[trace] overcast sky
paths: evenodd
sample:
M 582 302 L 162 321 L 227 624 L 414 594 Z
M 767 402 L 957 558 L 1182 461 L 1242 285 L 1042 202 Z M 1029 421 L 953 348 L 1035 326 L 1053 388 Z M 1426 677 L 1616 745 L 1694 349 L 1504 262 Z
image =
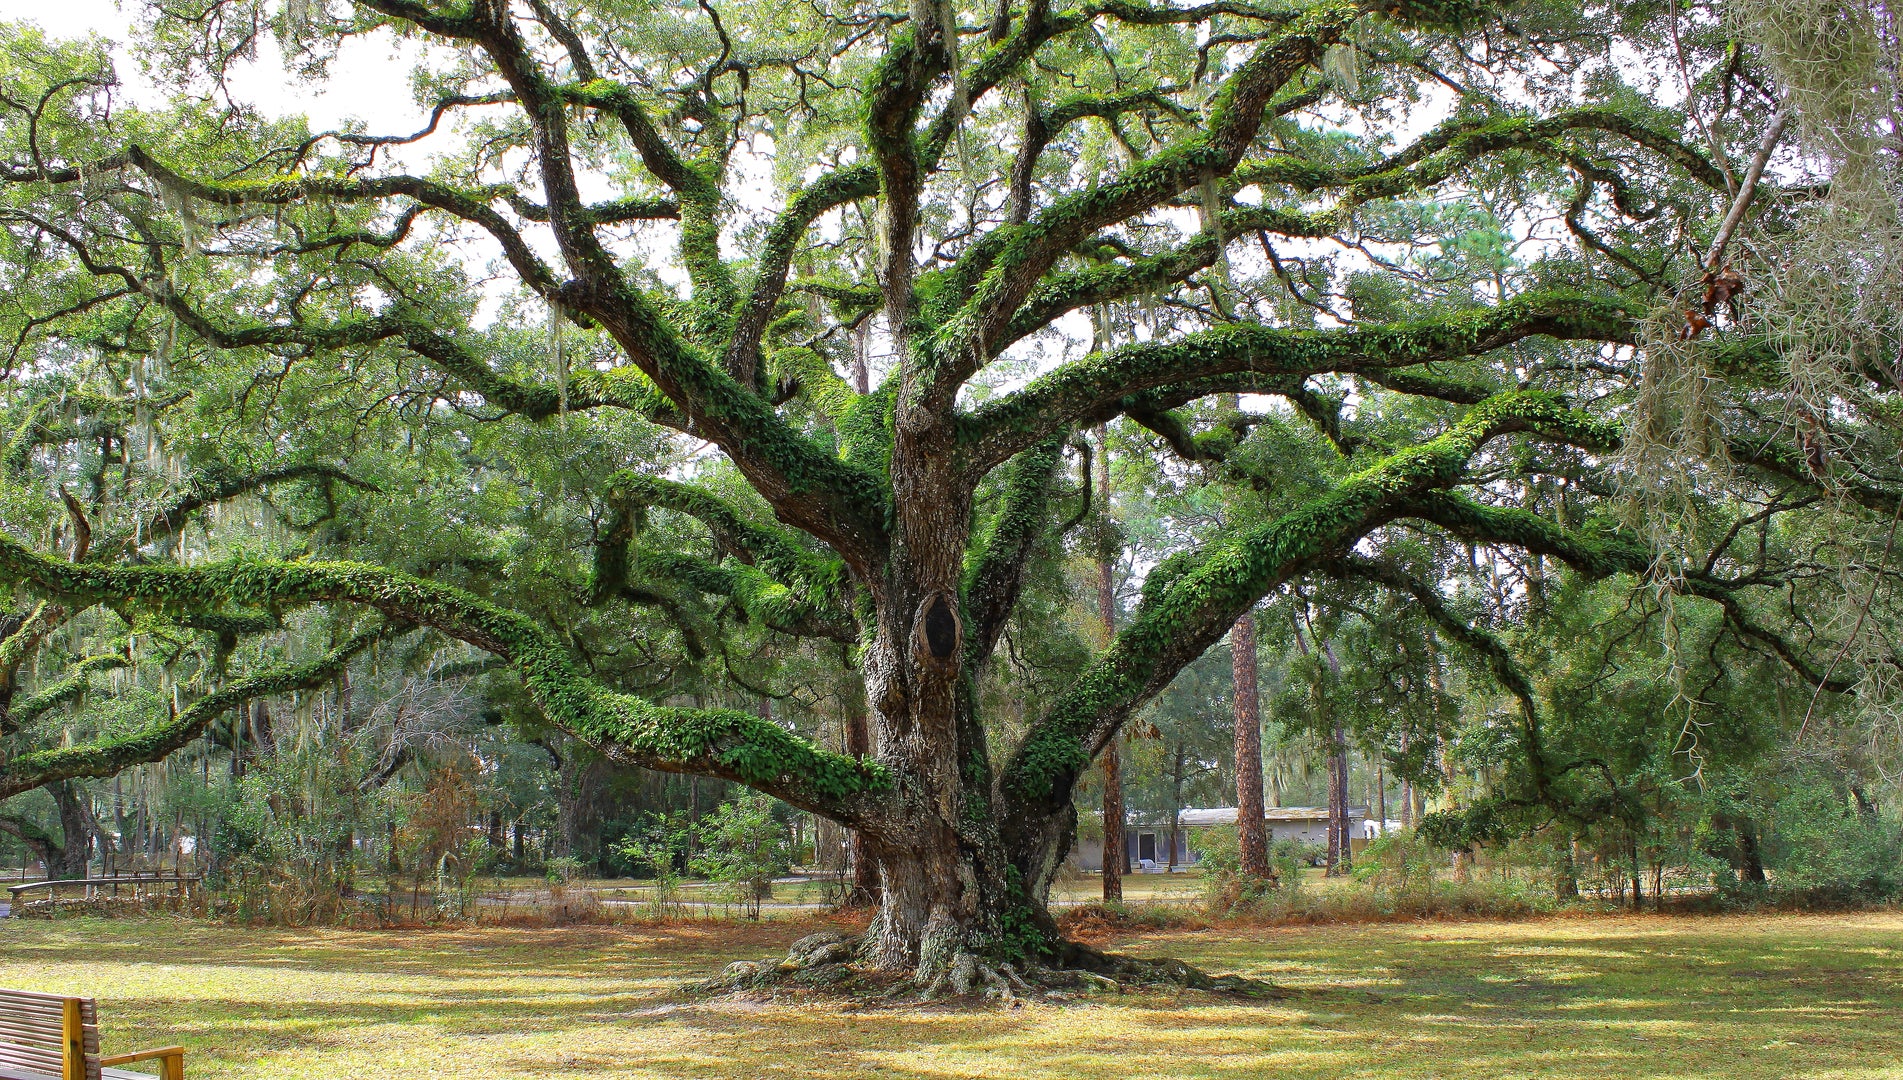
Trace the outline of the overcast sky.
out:
M 273 43 L 261 49 L 257 60 L 242 64 L 232 79 L 237 97 L 265 111 L 280 114 L 302 112 L 319 128 L 334 127 L 348 117 L 377 117 L 376 131 L 416 130 L 427 113 L 415 106 L 407 78 L 412 64 L 400 53 L 394 38 L 388 35 L 347 45 L 334 71 L 346 77 L 329 79 L 322 86 L 301 85 L 285 76 Z M 139 105 L 154 105 L 157 95 L 125 48 L 138 7 L 137 2 L 121 4 L 111 0 L 0 0 L 0 19 L 33 21 L 55 38 L 79 38 L 93 33 L 114 41 L 122 96 Z

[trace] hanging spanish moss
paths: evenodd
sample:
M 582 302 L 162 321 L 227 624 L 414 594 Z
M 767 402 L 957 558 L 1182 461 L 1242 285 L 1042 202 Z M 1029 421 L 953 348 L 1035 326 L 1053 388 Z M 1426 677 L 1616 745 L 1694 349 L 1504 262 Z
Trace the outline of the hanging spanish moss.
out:
M 1791 399 L 1781 420 L 1805 449 L 1809 466 L 1832 498 L 1843 499 L 1835 477 L 1893 470 L 1903 431 L 1893 408 L 1893 395 L 1903 388 L 1903 169 L 1898 163 L 1903 57 L 1895 8 L 1870 0 L 1737 0 L 1730 12 L 1734 27 L 1759 46 L 1795 112 L 1794 136 L 1803 168 L 1825 183 L 1803 189 L 1789 201 L 1789 228 L 1746 236 L 1754 298 L 1749 310 L 1757 328 L 1770 340 L 1788 376 Z M 1874 761 L 1892 772 L 1903 765 L 1903 674 L 1897 666 L 1897 643 L 1882 631 L 1897 602 L 1882 582 L 1896 552 L 1897 522 L 1856 512 L 1845 500 L 1833 526 L 1840 539 L 1828 557 L 1835 563 L 1844 602 L 1837 606 L 1826 632 L 1841 644 L 1831 666 L 1859 680 L 1857 697 Z

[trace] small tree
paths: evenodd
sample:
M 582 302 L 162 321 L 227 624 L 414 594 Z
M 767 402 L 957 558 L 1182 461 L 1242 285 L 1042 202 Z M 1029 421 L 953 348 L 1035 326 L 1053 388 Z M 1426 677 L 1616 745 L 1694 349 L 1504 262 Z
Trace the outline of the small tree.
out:
M 659 921 L 680 914 L 680 868 L 691 845 L 692 825 L 679 817 L 653 815 L 648 822 L 629 832 L 615 847 L 615 852 L 621 859 L 639 869 L 647 869 L 652 879 L 649 907 L 650 914 Z
M 692 860 L 692 868 L 720 885 L 733 902 L 741 904 L 749 918 L 759 919 L 761 901 L 770 896 L 773 878 L 789 869 L 789 854 L 784 827 L 774 819 L 770 797 L 748 792 L 718 808 L 699 825 L 700 852 Z

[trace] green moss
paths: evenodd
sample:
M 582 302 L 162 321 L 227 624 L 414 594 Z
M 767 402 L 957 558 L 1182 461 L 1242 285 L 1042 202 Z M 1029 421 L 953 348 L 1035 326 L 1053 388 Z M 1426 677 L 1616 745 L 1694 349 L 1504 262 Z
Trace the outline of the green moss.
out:
M 1535 392 L 1502 393 L 1473 408 L 1443 436 L 1391 456 L 1349 478 L 1301 508 L 1208 545 L 1205 552 L 1173 559 L 1156 569 L 1133 616 L 1108 651 L 1060 699 L 1027 736 L 1003 778 L 1006 792 L 1023 803 L 1040 806 L 1067 795 L 1071 784 L 1089 761 L 1108 720 L 1120 718 L 1174 673 L 1170 660 L 1195 657 L 1265 593 L 1322 557 L 1347 548 L 1373 528 L 1403 514 L 1411 497 L 1457 483 L 1473 455 L 1488 441 L 1506 432 L 1529 430 L 1574 443 L 1599 443 L 1612 433 L 1601 423 L 1565 408 L 1555 397 Z
M 301 664 L 279 665 L 216 690 L 176 713 L 132 732 L 106 735 L 90 743 L 20 754 L 0 766 L 0 799 L 53 782 L 78 777 L 109 777 L 134 764 L 159 760 L 198 737 L 211 721 L 249 699 L 311 688 L 334 675 L 352 658 L 391 631 L 384 627 L 357 635 L 318 659 Z M 0 558 L 12 562 L 4 546 L 13 542 L 0 537 Z
M 775 724 L 750 713 L 716 709 L 669 709 L 608 689 L 582 673 L 556 636 L 523 615 L 490 604 L 466 592 L 382 568 L 347 562 L 278 562 L 235 560 L 192 567 L 170 566 L 107 567 L 69 564 L 32 553 L 10 537 L 0 535 L 0 580 L 57 595 L 104 599 L 166 612 L 222 610 L 235 605 L 270 609 L 312 603 L 348 603 L 371 607 L 392 618 L 431 627 L 510 661 L 549 720 L 618 761 L 666 771 L 691 771 L 733 779 L 766 790 L 798 805 L 848 817 L 852 798 L 884 788 L 889 781 L 879 765 L 822 750 Z
M 9 721 L 22 728 L 53 708 L 79 699 L 89 690 L 91 674 L 126 666 L 125 657 L 108 654 L 84 658 L 68 668 L 65 677 L 24 698 L 15 701 L 9 711 Z
M 1096 413 L 1107 403 L 1159 387 L 1225 374 L 1246 372 L 1255 378 L 1297 377 L 1327 372 L 1379 371 L 1480 354 L 1538 333 L 1564 339 L 1630 341 L 1639 312 L 1619 299 L 1567 292 L 1526 293 L 1495 306 L 1422 320 L 1347 330 L 1291 330 L 1250 323 L 1227 324 L 1170 341 L 1141 343 L 1105 352 L 1038 378 L 1016 393 L 970 414 L 960 431 L 967 444 L 979 444 L 985 461 L 997 460 Z M 1603 439 L 1616 443 L 1617 433 L 1606 432 Z

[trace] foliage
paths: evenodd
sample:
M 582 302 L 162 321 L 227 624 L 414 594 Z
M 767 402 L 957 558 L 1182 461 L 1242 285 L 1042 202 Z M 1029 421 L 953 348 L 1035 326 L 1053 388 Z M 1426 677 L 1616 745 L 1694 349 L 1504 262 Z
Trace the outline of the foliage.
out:
M 721 886 L 730 901 L 740 905 L 748 918 L 759 919 L 761 901 L 771 896 L 774 878 L 787 872 L 790 864 L 785 828 L 774 818 L 772 800 L 756 793 L 745 793 L 715 809 L 697 828 L 698 849 L 689 862 L 695 871 Z
M 645 826 L 624 836 L 615 849 L 616 854 L 636 869 L 644 872 L 650 883 L 645 903 L 648 915 L 658 921 L 676 917 L 682 912 L 681 893 L 682 870 L 689 864 L 696 831 L 692 824 L 678 818 L 654 817 Z M 757 902 L 752 913 L 757 917 Z
M 341 918 L 364 839 L 455 917 L 511 827 L 557 884 L 623 857 L 674 874 L 674 843 L 640 835 L 649 814 L 698 816 L 688 864 L 729 884 L 754 914 L 796 811 L 879 838 L 880 873 L 958 915 L 949 929 L 918 905 L 887 906 L 872 935 L 881 967 L 940 966 L 1038 931 L 1092 760 L 1119 740 L 1131 747 L 1132 799 L 1155 812 L 1229 791 L 1219 641 L 1244 611 L 1265 625 L 1274 790 L 1312 791 L 1324 756 L 1377 805 L 1393 792 L 1458 859 L 1534 847 L 1556 860 L 1554 884 L 1751 876 L 1757 859 L 1809 888 L 1876 889 L 1895 857 L 1779 823 L 1830 824 L 1825 804 L 1895 814 L 1893 743 L 1879 736 L 1895 688 L 1893 544 L 1898 507 L 1893 172 L 1892 14 L 1854 1 L 1685 9 L 1629 2 L 1011 5 L 921 11 L 774 5 L 300 3 L 149 6 L 128 43 L 157 89 L 132 101 L 105 41 L 57 42 L 27 24 L 0 25 L 0 342 L 0 791 L 90 785 L 199 765 L 197 816 L 251 917 Z M 347 77 L 352 50 L 385 39 L 409 49 L 423 130 L 380 115 L 332 132 L 239 101 L 247 57 L 276 54 L 309 87 Z M 142 798 L 135 826 L 72 823 L 75 843 L 184 836 Z M 320 705 L 330 731 L 317 741 L 268 736 L 249 714 Z M 1741 187 L 1737 164 L 1776 141 L 1793 108 L 1801 152 Z M 1377 858 L 1376 893 L 1410 894 L 1414 856 L 1391 844 Z M 277 873 L 301 875 L 312 895 L 272 898 Z M 1085 570 L 1115 558 L 1107 604 Z M 1726 242 L 1761 257 L 1705 267 Z

